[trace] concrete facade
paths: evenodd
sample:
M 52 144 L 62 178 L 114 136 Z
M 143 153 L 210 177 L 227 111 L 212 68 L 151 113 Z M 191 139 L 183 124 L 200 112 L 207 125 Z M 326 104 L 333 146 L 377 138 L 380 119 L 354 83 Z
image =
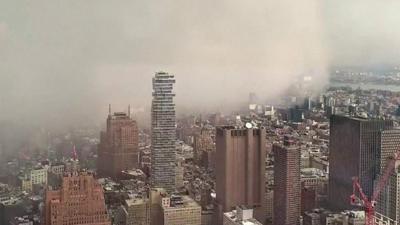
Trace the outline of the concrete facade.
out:
M 252 206 L 255 211 L 255 218 L 260 221 L 265 221 L 265 167 L 266 145 L 266 134 L 264 128 L 246 129 L 242 128 L 238 129 L 234 127 L 218 127 L 216 134 L 216 200 L 218 205 L 217 210 L 217 220 L 222 224 L 222 213 L 230 211 L 239 205 L 245 205 Z

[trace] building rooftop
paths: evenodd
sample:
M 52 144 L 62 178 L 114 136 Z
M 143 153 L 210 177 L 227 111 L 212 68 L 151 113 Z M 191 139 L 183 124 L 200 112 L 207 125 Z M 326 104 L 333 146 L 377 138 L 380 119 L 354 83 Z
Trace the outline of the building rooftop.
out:
M 64 163 L 60 162 L 56 162 L 51 164 L 52 167 L 57 166 L 65 166 Z
M 315 168 L 305 168 L 301 169 L 301 177 L 327 177 L 328 175 L 328 173 L 322 170 Z
M 163 208 L 165 209 L 184 208 L 191 208 L 200 207 L 200 205 L 198 203 L 188 196 L 184 195 L 172 195 L 170 198 L 170 207 L 168 208 Z
M 140 198 L 133 198 L 125 200 L 125 203 L 128 207 L 136 205 L 140 205 L 146 203 L 146 199 Z
M 114 120 L 123 119 L 130 119 L 129 115 L 127 113 L 123 112 L 115 112 L 111 115 L 109 115 L 109 119 L 110 118 Z
M 240 221 L 237 215 L 237 211 L 236 210 L 232 210 L 234 211 L 224 213 L 224 215 L 230 219 L 232 221 L 238 223 L 236 224 L 247 225 L 263 225 L 259 221 L 254 218 L 251 218 Z
M 125 170 L 121 172 L 123 173 L 134 176 L 145 176 L 145 174 L 142 170 L 138 169 L 133 169 L 135 170 Z

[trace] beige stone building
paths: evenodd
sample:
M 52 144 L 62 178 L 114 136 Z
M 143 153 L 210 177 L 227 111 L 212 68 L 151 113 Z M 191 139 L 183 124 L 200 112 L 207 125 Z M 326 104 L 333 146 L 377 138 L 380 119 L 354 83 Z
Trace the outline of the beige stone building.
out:
M 32 183 L 32 185 L 46 185 L 48 180 L 47 168 L 40 166 L 36 166 L 38 167 L 33 168 L 30 173 L 30 179 Z
M 151 209 L 150 200 L 147 198 L 134 198 L 125 200 L 124 205 L 120 207 L 118 214 L 117 212 L 116 220 L 115 224 L 120 225 L 150 225 L 150 207 Z
M 151 204 L 151 225 L 201 225 L 201 206 L 191 198 L 185 195 L 168 195 L 164 189 L 153 189 L 150 194 Z
M 201 206 L 188 196 L 171 196 L 163 207 L 163 215 L 164 225 L 201 225 Z
M 18 179 L 20 179 L 21 189 L 23 191 L 28 192 L 32 192 L 32 182 L 30 178 L 31 177 L 26 176 L 22 176 Z

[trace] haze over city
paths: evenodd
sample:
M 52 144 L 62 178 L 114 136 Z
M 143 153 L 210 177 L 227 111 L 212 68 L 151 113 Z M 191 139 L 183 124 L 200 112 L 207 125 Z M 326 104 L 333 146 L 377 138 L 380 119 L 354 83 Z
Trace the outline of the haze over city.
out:
M 399 58 L 400 32 L 395 28 L 400 19 L 395 10 L 400 4 L 396 1 L 338 1 L 325 3 L 318 1 L 241 1 L 120 1 L 116 2 L 100 1 L 5 1 L 0 1 L 0 38 L 1 120 L 27 119 L 26 123 L 33 118 L 42 122 L 54 122 L 62 116 L 64 121 L 95 116 L 97 122 L 106 111 L 108 103 L 113 103 L 116 109 L 122 110 L 129 103 L 135 108 L 148 108 L 151 94 L 151 77 L 158 71 L 167 71 L 176 75 L 178 79 L 176 90 L 178 107 L 200 109 L 205 107 L 221 109 L 221 103 L 233 105 L 240 101 L 246 101 L 248 92 L 254 92 L 264 99 L 271 99 L 285 91 L 298 76 L 312 75 L 316 81 L 316 85 L 322 88 L 326 83 L 330 67 L 359 65 L 376 66 L 395 63 Z
M 0 0 L 0 225 L 395 225 L 400 224 L 400 25 L 400 0 L 353 0 L 320 1 L 316 0 L 201 0 L 115 0 Z

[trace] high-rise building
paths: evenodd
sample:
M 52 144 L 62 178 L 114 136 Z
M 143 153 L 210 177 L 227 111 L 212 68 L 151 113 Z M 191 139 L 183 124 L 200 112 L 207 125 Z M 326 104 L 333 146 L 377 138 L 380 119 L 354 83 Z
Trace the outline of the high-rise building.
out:
M 211 204 L 210 206 L 208 206 L 203 209 L 202 208 L 201 219 L 201 225 L 213 225 L 214 211 L 214 209 Z
M 101 132 L 101 137 L 98 154 L 99 155 L 98 166 L 98 171 L 100 176 L 105 176 L 114 178 L 118 178 L 123 170 L 139 168 L 138 161 L 139 152 L 138 141 L 138 130 L 136 121 L 130 117 L 130 111 L 128 114 L 121 112 L 111 114 L 111 106 L 107 120 L 107 127 L 105 132 Z
M 49 169 L 49 172 L 57 176 L 62 176 L 65 170 L 65 166 L 64 163 L 59 162 L 55 162 L 57 163 L 52 164 Z
M 163 215 L 162 206 L 163 206 L 165 202 L 167 202 L 169 197 L 168 194 L 165 189 L 161 188 L 152 188 L 149 194 L 151 207 L 151 225 L 163 225 Z
M 92 174 L 85 172 L 78 173 L 77 172 L 64 175 L 62 185 L 59 190 L 47 190 L 45 198 L 44 225 L 63 225 L 68 224 L 81 225 L 85 225 L 89 224 L 94 225 L 111 225 L 111 223 L 107 211 L 104 198 L 103 190 L 100 184 L 97 183 Z
M 176 169 L 175 184 L 176 188 L 179 188 L 177 189 L 184 187 L 184 168 L 183 164 L 184 162 L 184 158 L 182 157 L 178 157 L 176 161 L 176 166 L 175 171 Z
M 22 191 L 31 192 L 41 188 L 47 185 L 48 185 L 48 173 L 49 167 L 47 166 L 38 165 L 29 170 L 28 170 L 22 173 L 18 176 L 18 184 L 21 188 Z
M 198 203 L 188 196 L 184 195 L 171 195 L 167 193 L 164 189 L 161 188 L 151 189 L 150 197 L 151 205 L 151 224 L 154 225 L 201 225 L 201 217 L 202 211 L 201 207 Z
M 400 129 L 393 129 L 389 130 L 384 130 L 379 133 L 378 140 L 378 155 L 377 157 L 379 161 L 377 162 L 380 164 L 376 164 L 378 172 L 376 173 L 381 174 L 382 174 L 387 166 L 388 161 L 389 163 L 389 158 L 392 158 L 396 152 L 400 150 Z
M 374 218 L 375 224 L 390 225 L 397 225 L 399 224 L 397 220 L 394 220 L 388 217 L 377 212 L 375 212 L 375 214 Z
M 376 211 L 381 214 L 393 220 L 400 221 L 400 170 L 396 169 L 396 170 L 392 172 L 389 178 L 387 183 L 381 192 L 378 199 L 377 204 Z M 390 158 L 394 157 L 394 153 L 396 153 L 400 148 L 400 130 L 395 129 L 391 130 L 382 131 L 380 136 L 379 143 L 380 172 L 378 173 L 380 174 L 384 173 L 385 168 L 388 164 Z M 399 162 L 398 161 L 396 167 L 398 169 Z M 379 176 L 378 179 L 374 182 L 378 182 Z
M 19 184 L 21 188 L 21 190 L 29 193 L 32 192 L 33 188 L 32 186 L 32 182 L 30 178 L 27 174 L 21 174 L 23 175 L 19 176 Z
M 273 190 L 270 188 L 268 188 L 266 192 L 266 220 L 272 222 L 273 220 Z
M 6 224 L 5 209 L 6 208 L 4 204 L 0 202 L 0 224 Z
M 384 188 L 381 192 L 377 202 L 376 212 L 380 213 L 384 216 L 396 221 L 400 221 L 400 170 L 398 167 L 390 176 L 387 183 Z M 397 162 L 397 167 L 399 164 L 399 162 Z
M 275 225 L 296 225 L 300 224 L 301 206 L 301 188 L 300 169 L 301 153 L 299 148 L 295 146 L 291 146 L 289 142 L 285 141 L 284 145 L 275 144 L 273 145 L 274 163 L 274 194 L 273 198 L 274 202 L 273 207 L 273 221 Z
M 119 209 L 115 219 L 114 223 L 118 225 L 150 225 L 151 214 L 150 213 L 150 199 L 146 198 L 141 198 L 143 197 L 138 198 L 134 197 L 136 198 L 127 199 L 124 204 Z
M 47 168 L 40 165 L 32 169 L 30 173 L 30 179 L 32 183 L 32 185 L 46 185 L 48 181 L 48 170 Z
M 201 206 L 196 202 L 188 196 L 171 196 L 168 201 L 164 202 L 163 207 L 163 217 L 164 225 L 201 225 Z
M 151 161 L 151 183 L 154 188 L 163 188 L 170 192 L 175 189 L 175 177 L 176 173 L 175 169 L 176 165 L 176 148 L 175 144 L 176 136 L 176 124 L 175 109 L 173 87 L 175 80 L 173 75 L 163 72 L 158 72 L 153 79 L 153 97 L 151 111 L 151 136 L 152 140 Z
M 309 187 L 305 187 L 303 182 L 301 190 L 301 214 L 302 214 L 307 211 L 309 211 L 317 207 L 316 202 L 317 190 L 316 192 L 315 188 Z
M 336 115 L 332 115 L 330 121 L 330 133 L 329 174 L 329 191 L 328 196 L 330 205 L 333 209 L 342 210 L 351 208 L 349 197 L 353 191 L 352 177 L 358 177 L 362 188 L 365 194 L 370 197 L 373 192 L 374 181 L 379 173 L 380 167 L 380 135 L 381 131 L 393 128 L 393 121 L 386 120 L 358 118 Z M 385 150 L 383 150 L 383 159 L 386 155 Z
M 215 158 L 215 150 L 214 137 L 213 139 L 214 133 L 214 128 L 212 127 L 202 127 L 199 133 L 194 136 L 194 150 L 193 148 L 194 159 L 197 164 L 202 166 L 208 168 L 212 169 L 214 167 L 213 158 Z
M 216 191 L 216 199 L 218 207 L 216 213 L 217 224 L 222 224 L 222 213 L 233 210 L 237 205 L 246 205 L 255 209 L 255 218 L 260 221 L 264 222 L 265 218 L 265 168 L 266 146 L 266 133 L 264 128 L 252 128 L 248 129 L 244 128 L 237 128 L 230 126 L 218 127 L 216 133 L 216 163 Z
M 304 109 L 303 109 L 298 106 L 297 106 L 290 108 L 288 111 L 288 121 L 295 122 L 302 122 L 304 119 Z

